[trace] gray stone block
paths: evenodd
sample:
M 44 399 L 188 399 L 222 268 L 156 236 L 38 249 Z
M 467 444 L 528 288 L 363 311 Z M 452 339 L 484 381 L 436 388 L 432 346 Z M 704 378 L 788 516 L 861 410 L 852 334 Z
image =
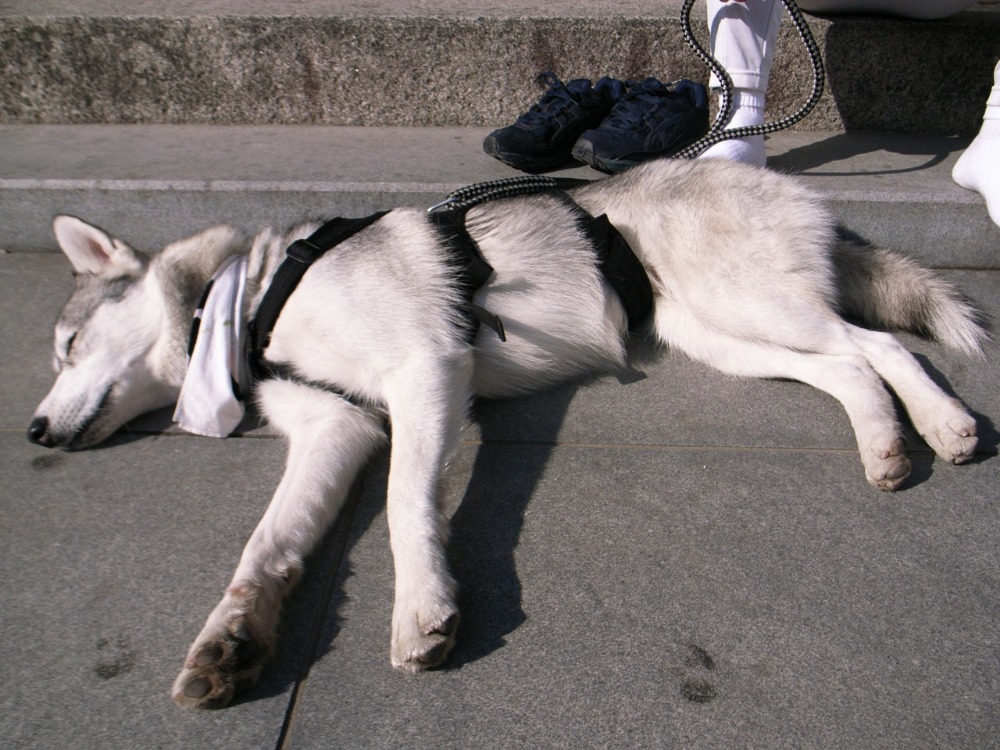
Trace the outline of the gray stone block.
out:
M 550 70 L 564 78 L 612 76 L 707 79 L 707 70 L 684 42 L 675 1 L 635 0 L 609 8 L 596 3 L 466 3 L 377 3 L 335 8 L 319 3 L 292 4 L 182 3 L 172 10 L 145 2 L 122 9 L 94 3 L 7 3 L 0 10 L 0 123 L 146 123 L 497 126 L 510 122 L 540 95 L 533 81 L 539 72 Z M 848 16 L 808 18 L 828 70 L 828 91 L 802 128 L 868 130 L 971 135 L 977 132 L 1000 48 L 1000 14 L 987 2 L 980 9 L 935 22 Z M 771 80 L 768 112 L 773 119 L 796 110 L 811 90 L 812 72 L 792 25 L 785 18 Z M 694 32 L 708 44 L 701 4 L 693 15 Z
M 456 488 L 451 554 L 460 585 L 463 616 L 457 649 L 445 668 L 413 677 L 391 671 L 387 657 L 392 577 L 378 483 L 366 490 L 345 576 L 334 599 L 324 644 L 292 726 L 291 747 L 361 747 L 647 748 L 983 746 L 997 732 L 994 622 L 996 615 L 995 460 L 935 476 L 895 497 L 881 496 L 852 477 L 851 457 L 843 454 L 655 449 L 490 443 L 475 458 L 463 451 L 461 472 L 474 460 L 471 477 Z
M 0 136 L 8 148 L 0 152 L 0 248 L 14 251 L 54 249 L 50 221 L 55 213 L 76 214 L 117 234 L 140 250 L 156 251 L 168 242 L 218 223 L 231 223 L 253 233 L 263 226 L 294 222 L 305 216 L 358 216 L 398 205 L 430 206 L 459 186 L 520 174 L 482 153 L 482 139 L 489 131 L 475 128 L 421 128 L 150 126 L 50 126 L 0 125 Z M 930 264 L 944 267 L 995 268 L 1000 262 L 1000 230 L 990 220 L 980 195 L 956 186 L 949 172 L 968 139 L 840 133 L 783 132 L 768 137 L 769 165 L 776 170 L 798 174 L 822 195 L 845 225 L 872 242 L 898 247 Z M 579 165 L 555 174 L 596 180 L 604 175 Z

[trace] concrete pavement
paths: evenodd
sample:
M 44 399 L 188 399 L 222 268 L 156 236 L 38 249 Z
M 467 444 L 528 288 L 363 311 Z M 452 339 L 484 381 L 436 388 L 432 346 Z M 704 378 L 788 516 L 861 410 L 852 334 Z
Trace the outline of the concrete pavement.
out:
M 373 462 L 345 518 L 315 556 L 285 615 L 279 655 L 257 688 L 224 712 L 184 712 L 169 701 L 168 690 L 187 647 L 223 588 L 282 470 L 283 446 L 265 430 L 221 441 L 181 434 L 159 413 L 99 450 L 55 454 L 23 439 L 35 405 L 48 388 L 52 322 L 71 286 L 68 263 L 44 247 L 20 247 L 5 235 L 7 253 L 0 254 L 0 346 L 2 471 L 0 489 L 0 634 L 8 652 L 0 664 L 0 739 L 8 748 L 471 748 L 784 748 L 987 748 L 1000 736 L 998 617 L 998 344 L 990 343 L 987 361 L 969 360 L 907 335 L 904 339 L 934 376 L 956 391 L 980 420 L 980 451 L 967 467 L 944 465 L 911 433 L 914 474 L 902 491 L 888 496 L 866 485 L 847 418 L 831 398 L 798 383 L 733 380 L 669 352 L 656 356 L 637 345 L 633 377 L 570 385 L 525 400 L 479 403 L 460 451 L 448 500 L 453 515 L 452 562 L 461 585 L 459 646 L 445 668 L 413 677 L 394 672 L 387 664 L 392 575 L 384 514 L 385 456 Z M 1000 234 L 977 197 L 948 184 L 948 169 L 960 145 L 951 141 L 792 134 L 771 138 L 772 166 L 797 172 L 830 197 L 843 218 L 938 266 L 994 317 L 1000 316 Z M 242 220 L 300 208 L 301 191 L 229 190 L 152 188 L 135 203 L 122 180 L 153 178 L 129 167 L 130 137 L 120 136 L 120 163 L 73 145 L 94 143 L 86 130 L 63 130 L 63 153 L 87 154 L 106 169 L 102 182 L 60 194 L 57 180 L 82 179 L 83 158 L 46 161 L 50 134 L 40 128 L 33 163 L 38 185 L 6 183 L 0 197 L 4 218 L 70 207 L 75 196 L 111 228 L 151 249 L 158 217 L 181 205 L 198 224 L 203 201 Z M 413 194 L 421 201 L 440 187 L 509 172 L 480 153 L 477 131 L 457 134 Z M 291 139 L 266 176 L 270 183 L 299 179 L 312 144 Z M 200 159 L 176 159 L 171 179 L 205 182 L 215 167 L 211 141 Z M 352 156 L 370 141 L 330 151 L 331 173 L 352 177 Z M 27 180 L 23 159 L 4 153 L 5 177 Z M 240 135 L 244 148 L 273 142 L 266 133 Z M 407 160 L 384 180 L 409 181 Z M 962 239 L 967 215 L 980 222 L 973 238 Z M 383 197 L 367 187 L 351 208 Z M 325 135 L 349 145 L 352 132 L 332 130 Z
M 51 325 L 73 285 L 68 266 L 50 239 L 53 213 L 79 214 L 151 253 L 168 241 L 222 220 L 249 229 L 318 214 L 360 215 L 399 204 L 430 205 L 458 186 L 515 174 L 481 152 L 482 137 L 536 99 L 535 75 L 705 77 L 680 37 L 676 0 L 509 0 L 200 2 L 0 0 L 0 448 L 0 641 L 0 748 L 177 748 L 629 748 L 1000 748 L 1000 603 L 998 342 L 989 343 L 986 360 L 969 360 L 911 336 L 902 337 L 934 378 L 961 397 L 979 421 L 980 448 L 969 466 L 945 465 L 909 430 L 913 475 L 891 496 L 866 485 L 848 419 L 832 398 L 797 383 L 734 380 L 673 354 L 633 345 L 633 373 L 569 385 L 523 400 L 477 403 L 453 469 L 451 561 L 461 587 L 459 644 L 445 667 L 416 677 L 393 672 L 387 659 L 393 576 L 384 513 L 386 456 L 374 459 L 285 609 L 278 655 L 256 688 L 223 712 L 185 712 L 167 695 L 186 649 L 220 595 L 283 469 L 284 447 L 265 426 L 223 441 L 185 435 L 162 412 L 140 418 L 103 447 L 79 453 L 46 452 L 23 437 L 35 406 L 51 384 Z M 770 168 L 797 174 L 824 196 L 841 222 L 871 241 L 900 248 L 942 271 L 996 320 L 1000 318 L 1000 235 L 979 197 L 953 184 L 949 170 L 978 126 L 1000 44 L 998 1 L 984 0 L 967 13 L 935 23 L 868 17 L 809 17 L 827 66 L 827 92 L 810 119 L 767 140 Z M 786 23 L 768 92 L 771 117 L 793 111 L 808 91 L 809 69 Z M 580 166 L 561 175 L 600 178 Z M 704 12 L 695 5 L 696 34 L 704 29 Z

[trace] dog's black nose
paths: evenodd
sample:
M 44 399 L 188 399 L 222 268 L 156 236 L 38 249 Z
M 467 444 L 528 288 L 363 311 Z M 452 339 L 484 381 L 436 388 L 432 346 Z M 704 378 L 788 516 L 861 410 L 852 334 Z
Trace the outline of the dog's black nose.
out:
M 51 443 L 48 434 L 48 421 L 46 417 L 42 416 L 34 419 L 29 426 L 27 433 L 28 440 L 36 444 L 48 447 Z

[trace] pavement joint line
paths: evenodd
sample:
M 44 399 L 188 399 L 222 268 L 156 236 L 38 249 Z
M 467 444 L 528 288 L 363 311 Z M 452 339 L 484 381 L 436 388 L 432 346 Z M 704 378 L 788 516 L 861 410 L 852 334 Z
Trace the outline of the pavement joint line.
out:
M 328 621 L 328 614 L 337 588 L 345 573 L 345 563 L 349 541 L 355 526 L 359 507 L 370 468 L 366 465 L 354 480 L 334 525 L 328 528 L 326 535 L 334 535 L 329 563 L 324 571 L 325 577 L 319 595 L 319 602 L 303 648 L 304 655 L 288 698 L 281 726 L 275 745 L 275 750 L 285 750 L 292 747 L 292 735 L 297 712 L 307 686 L 311 669 L 321 656 L 319 644 L 322 633 Z
M 739 445 L 692 445 L 661 443 L 596 443 L 572 441 L 492 440 L 478 440 L 471 439 L 461 441 L 464 446 L 491 446 L 569 448 L 587 450 L 596 449 L 671 450 L 685 452 L 693 452 L 708 451 L 726 453 L 821 454 L 858 454 L 858 448 L 807 448 Z M 907 454 L 933 454 L 933 450 L 926 446 L 907 447 Z M 977 450 L 976 455 L 997 455 L 998 450 Z
M 551 448 L 564 448 L 586 450 L 619 449 L 634 450 L 667 450 L 685 452 L 695 452 L 708 451 L 726 453 L 813 454 L 858 454 L 857 448 L 800 448 L 784 446 L 720 445 L 708 445 L 657 443 L 618 443 L 571 441 L 551 441 L 500 439 L 487 440 L 473 439 L 461 439 L 460 444 L 467 447 L 486 446 Z M 180 431 L 135 431 L 128 432 L 129 437 L 198 438 L 203 437 Z M 232 434 L 228 439 L 283 440 L 283 435 L 265 434 Z M 907 447 L 907 454 L 933 454 L 933 450 L 926 446 Z M 1000 455 L 999 449 L 977 449 L 974 455 L 991 456 Z M 24 429 L 12 427 L 0 427 L 0 433 L 11 434 L 22 434 Z
M 305 181 L 287 180 L 223 180 L 201 179 L 177 180 L 97 178 L 0 178 L 0 190 L 20 191 L 25 190 L 57 191 L 152 192 L 220 192 L 353 193 L 361 194 L 376 193 L 449 193 L 468 184 L 461 181 L 444 183 L 434 182 Z M 975 192 L 951 192 L 945 197 L 938 191 L 912 190 L 879 191 L 847 189 L 828 189 L 820 191 L 824 200 L 831 201 L 878 203 L 981 204 L 983 199 Z
M 264 191 L 283 192 L 409 193 L 432 192 L 448 193 L 463 186 L 463 182 L 444 183 L 404 182 L 349 182 L 275 180 L 265 181 L 243 180 L 171 180 L 96 178 L 80 179 L 20 178 L 0 178 L 0 190 L 46 190 L 153 191 L 166 192 L 177 191 L 260 192 Z

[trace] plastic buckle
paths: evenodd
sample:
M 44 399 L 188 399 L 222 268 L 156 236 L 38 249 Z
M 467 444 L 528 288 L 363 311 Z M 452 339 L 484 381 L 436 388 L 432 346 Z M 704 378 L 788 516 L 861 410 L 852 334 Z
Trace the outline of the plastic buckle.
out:
M 293 242 L 286 250 L 286 256 L 305 265 L 310 265 L 322 253 L 321 249 L 304 239 L 300 239 Z

